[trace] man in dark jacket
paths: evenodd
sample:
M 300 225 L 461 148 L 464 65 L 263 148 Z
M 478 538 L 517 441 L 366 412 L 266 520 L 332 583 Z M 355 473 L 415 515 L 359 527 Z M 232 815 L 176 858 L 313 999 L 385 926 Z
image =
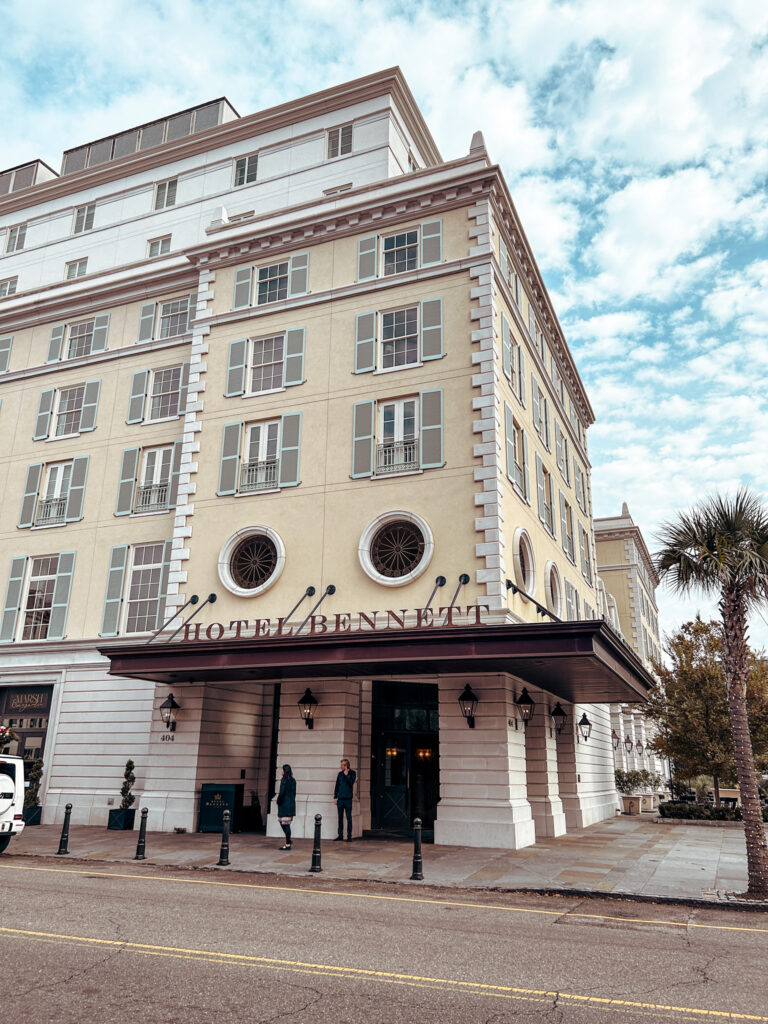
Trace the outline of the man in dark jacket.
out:
M 343 828 L 344 817 L 346 813 L 347 827 L 347 841 L 352 841 L 352 807 L 353 789 L 357 774 L 351 769 L 349 760 L 343 759 L 340 763 L 340 770 L 337 776 L 334 792 L 334 801 L 337 805 L 338 817 L 338 834 L 335 841 L 341 841 L 343 837 Z

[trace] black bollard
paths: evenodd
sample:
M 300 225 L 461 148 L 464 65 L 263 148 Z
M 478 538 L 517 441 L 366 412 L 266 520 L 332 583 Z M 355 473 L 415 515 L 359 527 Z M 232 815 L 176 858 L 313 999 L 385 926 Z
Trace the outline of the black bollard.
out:
M 220 856 L 216 866 L 227 866 L 230 864 L 229 857 L 229 843 L 230 821 L 230 812 L 228 809 L 223 811 L 223 826 L 221 846 L 220 851 Z
M 322 814 L 315 814 L 314 841 L 311 866 L 309 870 L 312 873 L 317 873 L 322 871 L 321 862 L 321 830 Z
M 422 820 L 418 817 L 414 819 L 414 850 L 411 880 L 423 880 L 422 845 Z
M 145 855 L 146 843 L 146 831 L 148 812 L 148 808 L 144 807 L 141 811 L 141 820 L 136 852 L 134 859 L 138 860 L 142 860 L 146 859 Z
M 68 854 L 69 827 L 70 818 L 73 804 L 67 803 L 65 806 L 65 815 L 57 855 L 64 855 Z

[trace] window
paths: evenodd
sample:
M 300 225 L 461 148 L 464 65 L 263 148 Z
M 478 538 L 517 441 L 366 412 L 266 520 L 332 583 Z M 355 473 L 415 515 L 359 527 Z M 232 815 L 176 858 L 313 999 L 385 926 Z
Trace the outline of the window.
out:
M 23 528 L 57 525 L 82 520 L 84 497 L 89 461 L 89 456 L 79 456 L 67 461 L 47 464 L 37 463 L 28 466 L 18 525 Z
M 502 313 L 502 364 L 504 373 L 508 380 L 513 392 L 524 406 L 525 404 L 525 369 L 523 348 L 516 340 L 512 334 L 510 324 L 505 315 Z
M 170 207 L 175 205 L 178 179 L 172 179 L 156 185 L 154 201 L 154 209 L 158 210 Z
M 353 125 L 350 123 L 345 125 L 328 130 L 327 135 L 327 157 L 331 159 L 341 155 L 352 153 L 352 135 Z
M 358 281 L 373 279 L 379 276 L 389 276 L 406 272 L 422 267 L 440 264 L 442 260 L 442 222 L 437 220 L 423 223 L 392 234 L 369 236 L 358 240 Z
M 161 512 L 174 508 L 176 504 L 181 460 L 181 440 L 171 444 L 142 449 L 132 448 L 123 450 L 115 516 Z
M 171 235 L 168 235 L 148 240 L 148 258 L 154 258 L 169 253 L 171 246 Z
M 76 208 L 74 222 L 73 233 L 76 234 L 91 230 L 93 226 L 96 204 L 91 204 Z
M 514 487 L 525 500 L 530 501 L 530 491 L 528 461 L 528 443 L 526 434 L 524 430 L 514 417 L 511 407 L 505 403 L 506 452 L 507 460 L 507 474 Z
M 560 514 L 562 543 L 563 549 L 571 562 L 575 563 L 575 541 L 573 509 L 566 499 L 562 491 L 560 493 Z
M 566 617 L 567 621 L 575 621 L 580 620 L 581 616 L 580 605 L 580 597 L 575 587 L 567 580 L 565 580 L 565 603 Z
M 566 394 L 565 383 L 557 366 L 555 359 L 553 355 L 551 363 L 551 377 L 554 388 L 564 408 L 566 408 Z
M 257 154 L 253 154 L 235 160 L 234 169 L 234 186 L 238 187 L 256 181 L 257 177 Z
M 66 358 L 76 358 L 90 354 L 93 342 L 94 320 L 88 320 L 71 326 L 69 332 L 67 353 Z
M 246 423 L 232 423 L 225 425 L 223 432 L 218 494 L 247 494 L 280 488 L 299 485 L 301 413 L 289 413 L 275 419 Z
M 547 353 L 547 348 L 544 334 L 537 321 L 533 306 L 530 303 L 528 308 L 529 318 L 529 333 L 533 344 L 544 362 L 546 367 Z
M 219 577 L 224 586 L 231 592 L 241 597 L 252 597 L 262 593 L 277 581 L 285 564 L 285 548 L 279 535 L 269 527 L 257 526 L 237 530 L 224 544 L 219 554 L 218 567 Z
M 383 586 L 395 587 L 405 585 L 423 574 L 430 562 L 434 549 L 433 537 L 429 526 L 423 518 L 413 513 L 400 510 L 378 515 L 363 532 L 358 545 L 358 555 L 363 571 L 372 579 Z
M 161 302 L 152 302 L 142 305 L 140 313 L 139 328 L 137 341 L 141 343 L 146 341 L 176 337 L 186 334 L 191 328 L 197 306 L 196 292 L 188 295 Z
M 533 417 L 534 427 L 548 450 L 549 450 L 551 445 L 550 434 L 549 400 L 540 389 L 536 377 L 532 375 L 532 387 Z
M 578 527 L 579 533 L 579 539 L 582 574 L 587 581 L 591 586 L 592 580 L 592 565 L 590 539 L 589 535 L 583 526 L 580 523 Z
M 6 244 L 6 252 L 11 253 L 22 250 L 25 244 L 27 227 L 25 223 L 8 229 Z
M 537 452 L 536 457 L 539 517 L 553 537 L 556 537 L 554 502 L 554 487 L 551 475 L 543 463 L 541 457 Z
M 248 394 L 260 394 L 304 383 L 305 328 L 291 328 L 283 333 L 264 338 L 236 340 L 229 344 L 226 392 L 227 397 Z
M 522 290 L 520 277 L 514 268 L 509 257 L 509 252 L 506 243 L 500 237 L 499 246 L 499 254 L 501 273 L 504 279 L 511 287 L 513 299 L 518 309 L 522 310 Z
M 179 412 L 182 371 L 181 365 L 151 371 L 147 413 L 146 419 L 150 421 L 164 419 L 177 416 Z
M 10 296 L 16 293 L 18 280 L 16 276 L 4 280 L 0 280 L 0 299 Z
M 101 314 L 91 319 L 72 324 L 60 324 L 52 326 L 47 359 L 47 363 L 82 357 L 106 350 L 110 314 Z
M 355 372 L 359 373 L 372 371 L 392 370 L 417 364 L 423 361 L 439 358 L 443 355 L 442 299 L 431 299 L 409 307 L 379 313 L 375 312 L 360 314 L 356 317 Z
M 100 390 L 100 380 L 93 380 L 85 383 L 58 389 L 48 389 L 41 392 L 33 439 L 37 441 L 71 436 L 94 430 Z
M 576 496 L 576 500 L 579 507 L 586 515 L 588 511 L 587 503 L 586 477 L 580 466 L 575 456 L 573 460 L 574 482 L 574 487 Z
M 561 589 L 560 576 L 557 567 L 553 562 L 548 562 L 545 572 L 545 599 L 547 607 L 555 616 L 560 617 L 561 613 Z
M 290 298 L 308 293 L 308 281 L 309 254 L 303 253 L 293 255 L 277 263 L 258 268 L 256 275 L 256 304 L 261 305 Z M 245 308 L 251 305 L 253 298 L 253 289 L 254 267 L 245 267 L 236 271 L 233 304 L 233 309 Z
M 355 403 L 353 410 L 353 455 L 352 478 L 377 477 L 443 466 L 443 397 L 441 389 L 422 391 L 417 395 L 377 402 L 367 401 Z
M 354 183 L 350 182 L 323 190 L 323 195 L 328 197 L 351 191 Z
M 4 373 L 8 371 L 9 367 L 12 348 L 13 336 L 0 338 L 0 373 Z
M 168 575 L 171 555 L 171 541 L 157 541 L 134 546 L 122 545 L 112 548 L 110 555 L 101 636 L 115 636 L 119 633 L 143 633 L 159 629 L 164 624 Z
M 189 317 L 189 301 L 187 296 L 179 299 L 172 300 L 161 304 L 159 320 L 159 335 L 161 339 L 179 336 L 186 333 Z
M 564 480 L 570 484 L 570 445 L 568 437 L 561 428 L 559 423 L 555 420 L 556 450 L 556 461 Z
M 515 533 L 513 548 L 513 558 L 515 581 L 518 587 L 528 595 L 533 596 L 536 587 L 535 578 L 535 562 L 533 548 L 530 537 L 525 529 L 518 528 Z
M 78 260 L 69 262 L 65 264 L 65 279 L 70 280 L 85 276 L 87 269 L 87 258 L 83 258 Z
M 35 526 L 63 523 L 65 521 L 67 496 L 69 491 L 72 469 L 72 462 L 66 462 L 47 466 L 46 477 L 38 503 L 35 515 Z
M 70 591 L 76 555 L 73 551 L 34 557 L 19 556 L 12 559 L 11 567 L 0 629 L 0 641 L 60 639 L 64 637 Z

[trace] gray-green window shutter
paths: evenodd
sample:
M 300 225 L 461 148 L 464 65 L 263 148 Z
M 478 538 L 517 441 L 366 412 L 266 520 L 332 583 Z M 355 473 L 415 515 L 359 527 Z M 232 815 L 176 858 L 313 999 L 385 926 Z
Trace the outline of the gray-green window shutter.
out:
M 253 267 L 245 267 L 237 270 L 235 274 L 235 281 L 233 301 L 233 309 L 245 308 L 251 305 L 253 271 Z
M 79 521 L 83 516 L 84 495 L 89 463 L 89 456 L 80 456 L 73 459 L 72 469 L 66 507 L 66 522 Z
M 555 420 L 556 455 L 556 461 L 558 466 L 565 474 L 567 477 L 567 466 L 564 467 L 563 458 L 563 440 L 559 422 Z
M 100 635 L 104 637 L 117 636 L 123 595 L 124 580 L 128 554 L 128 545 L 122 545 L 111 548 L 102 624 Z
M 192 331 L 192 324 L 196 317 L 197 313 L 197 292 L 192 292 L 188 298 L 188 312 L 187 331 Z
M 500 266 L 502 275 L 505 280 L 508 280 L 509 276 L 509 266 L 508 249 L 503 239 L 500 239 L 499 245 L 500 257 Z
M 40 396 L 33 440 L 41 440 L 48 437 L 50 430 L 50 422 L 54 401 L 55 389 L 47 389 L 41 392 Z
M 422 300 L 421 307 L 421 357 L 423 361 L 439 358 L 443 355 L 443 330 L 442 299 Z
M 542 393 L 540 397 L 543 432 L 543 438 L 548 450 L 551 450 L 550 417 L 549 412 L 549 400 Z
M 353 441 L 352 478 L 371 477 L 373 470 L 374 416 L 374 401 L 364 401 L 353 404 Z
M 94 430 L 96 422 L 96 417 L 100 393 L 101 380 L 94 380 L 86 382 L 84 391 L 83 404 L 81 412 L 80 425 L 80 432 L 88 432 Z
M 587 565 L 585 543 L 585 534 L 583 529 L 579 523 L 578 529 L 579 535 L 580 556 L 582 573 L 586 576 L 587 574 Z
M 119 516 L 131 514 L 140 450 L 139 448 L 131 448 L 123 451 L 118 492 L 115 515 Z
M 442 263 L 442 220 L 423 222 L 421 228 L 421 266 L 427 266 Z
M 289 264 L 289 271 L 288 294 L 289 297 L 306 294 L 308 291 L 308 280 L 309 254 L 305 253 L 303 254 L 295 254 L 290 257 Z
M 154 333 L 156 303 L 152 302 L 151 303 L 143 304 L 141 308 L 138 336 L 138 342 L 142 342 L 152 340 Z
M 297 486 L 299 481 L 301 426 L 302 413 L 283 414 L 281 426 L 281 444 L 279 474 L 279 486 Z
M 509 405 L 505 402 L 504 406 L 505 414 L 505 436 L 506 446 L 507 474 L 510 480 L 514 480 L 515 476 L 514 469 L 514 424 L 512 411 Z
M 179 480 L 181 465 L 182 441 L 175 441 L 173 447 L 170 479 L 169 486 L 169 509 L 177 507 Z
M 106 351 L 108 331 L 110 319 L 110 313 L 97 315 L 94 319 L 94 326 L 91 352 L 94 353 Z
M 59 554 L 57 573 L 55 582 L 47 635 L 47 639 L 55 640 L 64 638 L 76 554 L 73 550 Z
M 28 466 L 24 492 L 18 524 L 19 528 L 31 527 L 34 523 L 35 509 L 37 501 L 43 464 L 37 463 Z
M 510 326 L 506 317 L 502 313 L 502 357 L 503 371 L 506 377 L 510 380 L 512 379 L 512 344 Z
M 359 240 L 358 247 L 357 281 L 362 281 L 372 279 L 377 276 L 377 246 L 378 236 L 374 235 Z
M 61 357 L 61 351 L 66 327 L 65 323 L 52 326 L 47 357 L 47 363 L 58 361 Z
M 164 552 L 159 591 L 157 614 L 155 628 L 157 631 L 164 625 L 166 612 L 166 604 L 171 557 L 172 557 L 172 540 L 166 540 L 164 547 Z
M 525 358 L 522 345 L 518 345 L 516 346 L 519 363 L 519 397 L 522 404 L 525 405 L 526 398 L 525 375 Z
M 562 491 L 559 492 L 560 504 L 560 519 L 563 549 L 570 555 L 567 525 L 566 504 L 565 496 Z
M 285 386 L 298 385 L 304 382 L 305 328 L 294 328 L 286 331 L 285 338 L 284 373 L 283 382 Z
M 4 373 L 8 371 L 13 338 L 11 337 L 6 337 L 4 338 L 0 338 L 0 373 Z
M 144 411 L 146 399 L 147 385 L 150 371 L 144 370 L 133 374 L 129 402 L 128 412 L 126 423 L 130 424 L 142 422 L 144 416 Z
M 521 430 L 522 441 L 523 473 L 523 479 L 524 495 L 527 501 L 530 502 L 529 460 L 528 451 L 528 440 L 525 430 Z
M 228 361 L 225 396 L 230 397 L 245 394 L 245 379 L 248 344 L 248 339 L 238 339 L 229 343 Z
M 548 523 L 546 508 L 545 479 L 544 476 L 543 463 L 540 455 L 536 452 L 535 460 L 536 464 L 539 518 L 544 523 Z
M 420 391 L 420 460 L 421 468 L 434 468 L 444 465 L 443 450 L 443 393 L 442 389 Z
M 240 443 L 242 424 L 238 422 L 226 424 L 223 429 L 218 495 L 235 494 L 238 488 L 238 473 L 240 457 Z
M 188 398 L 190 367 L 190 361 L 185 361 L 182 365 L 180 380 L 180 384 L 178 410 L 179 415 L 184 416 L 186 409 Z
M 375 369 L 375 347 L 376 315 L 375 311 L 356 315 L 355 367 L 355 373 L 368 372 Z
M 533 412 L 533 418 L 534 426 L 540 434 L 542 430 L 540 400 L 540 394 L 537 379 L 532 375 L 532 390 Z
M 0 642 L 6 643 L 14 641 L 16 626 L 21 600 L 21 596 L 26 564 L 26 557 L 17 557 L 12 560 L 2 619 L 0 626 Z

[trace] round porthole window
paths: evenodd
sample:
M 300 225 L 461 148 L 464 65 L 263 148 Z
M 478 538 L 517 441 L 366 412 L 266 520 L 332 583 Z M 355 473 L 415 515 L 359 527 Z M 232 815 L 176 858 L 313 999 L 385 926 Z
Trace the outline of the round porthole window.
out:
M 361 539 L 359 547 L 359 556 L 364 572 L 377 582 L 389 586 L 398 586 L 406 584 L 421 575 L 429 563 L 434 547 L 432 535 L 428 525 L 421 517 L 411 513 L 396 511 L 379 516 L 368 526 Z
M 532 544 L 528 532 L 522 528 L 518 528 L 514 534 L 513 555 L 515 582 L 520 589 L 530 596 L 534 596 L 536 584 L 535 579 L 535 563 Z
M 552 613 L 560 617 L 561 599 L 561 589 L 559 572 L 556 566 L 553 562 L 548 562 L 545 573 L 546 583 L 546 605 Z
M 251 527 L 239 530 L 225 543 L 221 550 L 218 563 L 219 577 L 229 591 L 239 596 L 252 597 L 264 592 L 280 577 L 285 561 L 285 550 L 281 539 L 274 531 L 266 527 Z

